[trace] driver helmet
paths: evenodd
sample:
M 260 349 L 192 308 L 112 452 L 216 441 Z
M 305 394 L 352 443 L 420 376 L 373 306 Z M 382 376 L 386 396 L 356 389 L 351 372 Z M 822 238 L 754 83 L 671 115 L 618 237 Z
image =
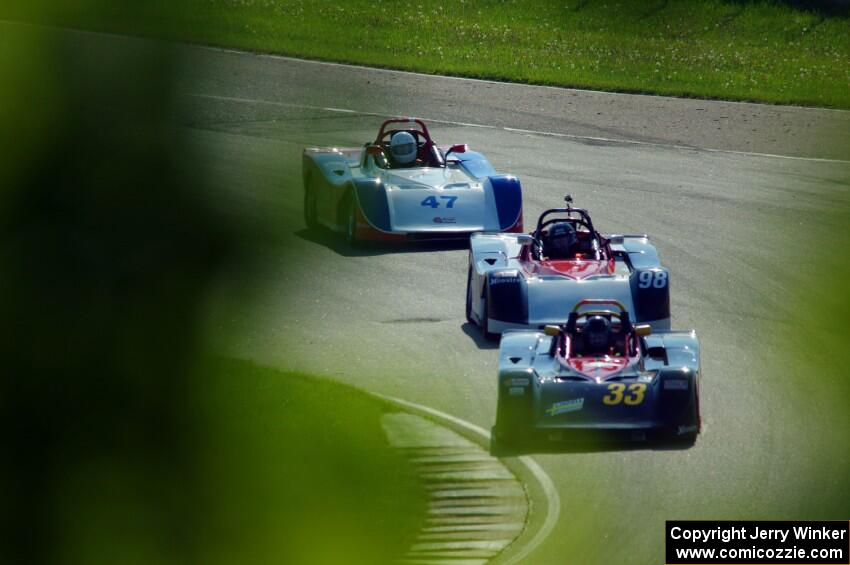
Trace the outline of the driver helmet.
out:
M 393 135 L 390 142 L 390 149 L 394 160 L 401 165 L 408 165 L 414 162 L 417 154 L 417 145 L 416 140 L 411 133 L 404 131 L 400 131 Z
M 574 228 L 570 222 L 559 222 L 552 225 L 549 231 L 549 250 L 548 255 L 553 258 L 560 258 L 564 259 L 570 257 L 577 242 L 577 236 Z
M 585 340 L 585 344 L 588 351 L 593 352 L 602 352 L 609 346 L 610 321 L 604 317 L 599 315 L 595 315 L 590 317 L 586 323 L 584 330 Z

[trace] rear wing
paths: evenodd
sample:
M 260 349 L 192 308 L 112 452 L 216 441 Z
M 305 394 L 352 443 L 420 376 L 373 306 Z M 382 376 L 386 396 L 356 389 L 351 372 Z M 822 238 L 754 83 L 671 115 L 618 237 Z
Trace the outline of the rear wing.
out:
M 523 246 L 533 244 L 534 239 L 525 234 L 483 233 L 474 233 L 470 239 L 470 247 L 473 263 L 478 273 L 484 273 L 491 270 L 507 267 L 510 259 L 518 257 Z
M 363 152 L 363 148 L 311 147 L 304 149 L 302 159 L 302 172 L 306 180 L 309 175 L 317 174 L 321 175 L 329 182 L 336 184 L 344 183 L 351 179 L 351 168 L 360 166 Z
M 656 249 L 646 234 L 614 234 L 612 235 L 602 235 L 609 241 L 611 249 L 615 254 L 626 255 L 634 268 L 638 269 L 657 268 L 661 267 L 660 260 Z
M 663 365 L 698 372 L 700 368 L 700 348 L 699 341 L 694 330 L 659 330 L 644 338 L 647 347 L 648 357 L 663 361 Z

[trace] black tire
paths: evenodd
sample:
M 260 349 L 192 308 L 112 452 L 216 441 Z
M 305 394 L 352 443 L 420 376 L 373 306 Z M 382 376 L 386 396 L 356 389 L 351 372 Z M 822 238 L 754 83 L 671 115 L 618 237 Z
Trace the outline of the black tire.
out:
M 489 325 L 488 321 L 489 317 L 489 299 L 486 285 L 485 284 L 484 300 L 484 304 L 481 323 L 482 333 L 485 339 L 489 341 L 498 341 L 501 336 L 497 333 L 489 332 Z
M 306 174 L 304 182 L 304 195 L 303 210 L 305 223 L 308 229 L 313 230 L 318 228 L 317 210 L 316 193 L 315 189 L 311 186 L 310 176 Z
M 471 324 L 476 324 L 472 316 L 472 290 L 471 285 L 472 273 L 472 269 L 471 264 L 468 269 L 467 285 L 466 292 L 466 306 L 465 313 L 467 322 Z
M 697 432 L 689 433 L 683 435 L 679 435 L 676 430 L 671 430 L 668 435 L 670 443 L 674 445 L 685 447 L 689 447 L 695 444 L 697 439 L 698 434 Z
M 351 247 L 357 247 L 359 243 L 356 230 L 357 224 L 357 205 L 353 193 L 349 193 L 344 209 L 343 219 L 344 235 L 346 243 Z
M 679 434 L 679 425 L 668 431 L 668 436 L 670 441 L 678 445 L 687 446 L 691 446 L 696 443 L 697 438 L 701 431 L 701 418 L 699 402 L 699 391 L 697 385 L 694 396 L 693 408 L 688 416 L 681 423 L 682 426 L 692 427 L 694 431 L 690 431 L 684 434 Z
M 695 384 L 695 420 L 697 428 L 695 436 L 701 433 L 702 421 L 701 416 L 700 399 L 699 388 L 699 384 L 697 381 Z
M 506 446 L 516 446 L 519 442 L 530 440 L 530 412 L 529 401 L 525 396 L 519 397 L 504 396 L 504 391 L 500 390 L 498 398 L 496 421 L 493 431 L 497 442 Z M 527 390 L 525 394 L 530 394 L 531 390 Z

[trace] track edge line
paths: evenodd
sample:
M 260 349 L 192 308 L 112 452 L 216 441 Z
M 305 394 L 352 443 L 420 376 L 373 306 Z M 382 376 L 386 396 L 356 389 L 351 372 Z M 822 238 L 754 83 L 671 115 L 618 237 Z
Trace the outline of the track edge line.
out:
M 520 549 L 501 562 L 505 565 L 520 563 L 544 541 L 555 527 L 560 513 L 560 499 L 556 488 L 551 479 L 542 468 L 530 455 L 518 456 L 517 460 L 536 481 L 544 495 L 546 503 L 546 515 L 543 522 L 529 541 L 523 544 Z M 368 391 L 367 393 L 377 398 L 413 411 L 423 413 L 461 428 L 489 445 L 491 434 L 481 427 L 436 409 L 398 398 Z

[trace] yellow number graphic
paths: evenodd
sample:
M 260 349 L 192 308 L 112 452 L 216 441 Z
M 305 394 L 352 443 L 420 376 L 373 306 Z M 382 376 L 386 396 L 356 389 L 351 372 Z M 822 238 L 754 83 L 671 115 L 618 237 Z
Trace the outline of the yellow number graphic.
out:
M 629 386 L 629 391 L 631 395 L 625 397 L 624 402 L 628 405 L 638 405 L 643 401 L 646 388 L 646 384 L 641 383 L 637 383 Z
M 607 405 L 614 405 L 618 404 L 622 401 L 624 392 L 626 388 L 624 384 L 620 383 L 613 383 L 608 385 L 608 389 L 611 394 L 603 396 L 603 403 Z
M 628 390 L 630 394 L 624 397 L 624 393 L 626 389 L 626 385 L 621 383 L 613 383 L 608 385 L 609 394 L 603 397 L 604 404 L 613 406 L 623 402 L 627 405 L 638 405 L 643 401 L 647 384 L 637 383 L 629 385 Z

